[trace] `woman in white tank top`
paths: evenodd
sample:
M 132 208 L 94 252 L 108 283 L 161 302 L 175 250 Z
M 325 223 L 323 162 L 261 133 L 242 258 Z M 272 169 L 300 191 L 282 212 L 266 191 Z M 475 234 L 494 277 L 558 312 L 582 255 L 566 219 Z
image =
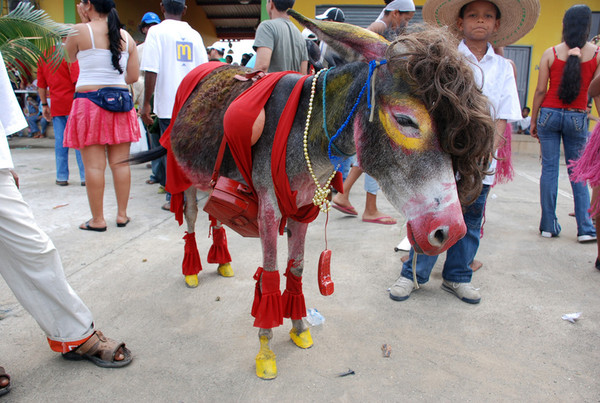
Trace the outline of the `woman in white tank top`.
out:
M 129 221 L 127 210 L 131 181 L 130 168 L 127 163 L 119 163 L 129 157 L 130 143 L 138 140 L 140 136 L 139 126 L 135 109 L 125 112 L 112 112 L 101 107 L 87 98 L 78 96 L 95 96 L 95 91 L 107 87 L 126 88 L 130 84 L 136 82 L 139 76 L 139 62 L 134 40 L 121 26 L 113 0 L 83 0 L 76 6 L 82 22 L 73 27 L 78 33 L 67 38 L 66 49 L 71 61 L 79 60 L 80 74 L 76 87 L 76 93 L 65 131 L 64 140 L 65 146 L 80 149 L 86 172 L 86 187 L 92 218 L 88 221 L 80 225 L 79 229 L 101 232 L 106 231 L 107 225 L 103 213 L 104 175 L 107 163 L 107 158 L 113 177 L 118 209 L 116 217 L 117 227 L 124 227 Z

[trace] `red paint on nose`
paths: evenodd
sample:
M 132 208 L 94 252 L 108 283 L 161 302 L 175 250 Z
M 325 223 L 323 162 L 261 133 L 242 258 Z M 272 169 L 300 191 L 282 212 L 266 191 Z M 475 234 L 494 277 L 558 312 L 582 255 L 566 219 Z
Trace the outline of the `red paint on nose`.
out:
M 407 222 L 407 234 L 410 241 L 416 251 L 428 255 L 437 255 L 442 253 L 452 246 L 465 235 L 467 230 L 463 218 L 462 212 L 458 203 L 456 203 L 441 211 L 427 213 Z

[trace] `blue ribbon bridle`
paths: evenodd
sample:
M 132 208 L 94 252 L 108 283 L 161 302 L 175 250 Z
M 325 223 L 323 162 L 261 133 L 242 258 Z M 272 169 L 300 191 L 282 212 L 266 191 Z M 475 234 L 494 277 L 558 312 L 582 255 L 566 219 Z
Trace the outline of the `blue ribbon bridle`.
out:
M 367 79 L 360 92 L 348 116 L 332 138 L 329 136 L 327 128 L 326 109 L 326 81 L 329 70 L 325 72 L 323 84 L 323 129 L 329 141 L 328 146 L 328 156 L 332 164 L 337 170 L 344 160 L 355 154 L 348 154 L 341 151 L 333 143 L 350 122 L 360 102 L 365 91 L 367 91 L 367 105 L 372 117 L 373 107 L 371 102 L 374 94 L 372 94 L 372 87 L 374 79 L 374 75 L 376 68 L 387 63 L 386 59 L 379 61 L 369 61 L 369 70 Z M 336 153 L 341 154 L 341 156 L 333 155 L 332 148 Z

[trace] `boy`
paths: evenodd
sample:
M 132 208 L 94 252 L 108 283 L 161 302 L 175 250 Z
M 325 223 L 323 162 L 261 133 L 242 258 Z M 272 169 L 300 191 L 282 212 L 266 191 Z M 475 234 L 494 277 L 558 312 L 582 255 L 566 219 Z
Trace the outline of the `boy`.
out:
M 491 115 L 496 124 L 495 151 L 508 120 L 521 120 L 521 112 L 513 69 L 509 61 L 495 54 L 493 46 L 505 46 L 517 40 L 532 28 L 539 14 L 539 4 L 537 0 L 498 0 L 488 1 L 482 0 L 472 1 L 466 0 L 449 2 L 444 0 L 428 0 L 423 9 L 424 20 L 441 26 L 447 25 L 463 38 L 459 45 L 459 50 L 471 64 L 476 81 L 489 100 Z M 464 302 L 476 304 L 482 299 L 479 290 L 471 285 L 472 270 L 470 266 L 476 254 L 479 245 L 481 224 L 488 192 L 494 180 L 494 174 L 484 178 L 482 192 L 475 202 L 466 208 L 464 218 L 467 229 L 467 235 L 448 250 L 442 273 L 442 289 L 455 295 Z M 413 277 L 413 263 L 414 251 L 411 247 L 409 258 L 403 265 L 401 276 L 390 289 L 390 298 L 399 301 L 407 300 L 414 288 Z M 417 280 L 419 284 L 427 283 L 438 256 L 419 255 L 416 264 Z M 512 15 L 518 6 L 518 10 L 527 10 L 524 24 L 518 25 L 521 21 Z M 496 162 L 494 159 L 489 168 L 490 172 L 495 169 Z M 502 20 L 507 25 L 501 25 Z M 523 8 L 518 4 L 525 4 Z

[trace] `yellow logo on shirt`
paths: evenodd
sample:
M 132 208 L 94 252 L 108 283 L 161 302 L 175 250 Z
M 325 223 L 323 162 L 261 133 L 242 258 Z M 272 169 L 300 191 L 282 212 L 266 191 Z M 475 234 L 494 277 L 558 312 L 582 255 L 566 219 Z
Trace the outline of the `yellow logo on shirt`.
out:
M 190 62 L 193 60 L 192 49 L 193 48 L 191 42 L 182 42 L 178 41 L 177 43 L 176 41 L 177 57 L 177 61 L 184 62 Z

